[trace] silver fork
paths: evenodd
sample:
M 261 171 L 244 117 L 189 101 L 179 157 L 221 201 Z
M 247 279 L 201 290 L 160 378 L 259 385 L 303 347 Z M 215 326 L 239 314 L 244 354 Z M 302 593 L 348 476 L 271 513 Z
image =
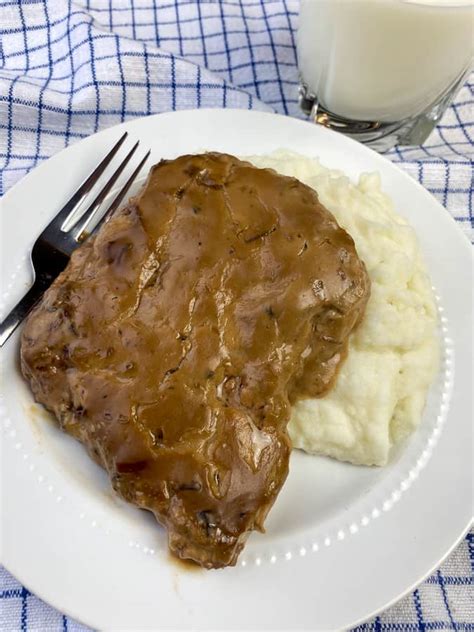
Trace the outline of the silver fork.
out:
M 118 141 L 39 236 L 32 247 L 31 260 L 34 271 L 34 282 L 32 286 L 0 325 L 0 348 L 4 344 L 17 327 L 37 302 L 48 287 L 66 266 L 73 251 L 93 232 L 105 221 L 107 221 L 117 208 L 148 158 L 150 151 L 144 156 L 105 212 L 101 207 L 108 193 L 132 157 L 139 145 L 139 140 L 132 148 L 86 210 L 78 216 L 78 208 L 86 198 L 114 157 L 129 134 L 126 131 Z

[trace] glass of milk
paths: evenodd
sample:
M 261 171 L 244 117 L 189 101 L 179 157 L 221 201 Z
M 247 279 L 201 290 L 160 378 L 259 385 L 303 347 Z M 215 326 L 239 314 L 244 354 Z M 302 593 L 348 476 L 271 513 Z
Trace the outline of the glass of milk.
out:
M 301 0 L 297 45 L 300 76 L 300 106 L 314 121 L 343 132 L 384 152 L 396 144 L 415 145 L 423 142 L 441 117 L 472 66 L 474 47 L 474 0 Z

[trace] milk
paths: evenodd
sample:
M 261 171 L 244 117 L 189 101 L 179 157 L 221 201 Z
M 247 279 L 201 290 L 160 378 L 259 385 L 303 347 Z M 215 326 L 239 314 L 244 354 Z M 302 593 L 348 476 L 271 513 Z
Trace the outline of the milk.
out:
M 300 22 L 298 33 L 298 64 L 303 80 L 324 108 L 339 116 L 359 120 L 389 122 L 398 121 L 421 113 L 457 81 L 473 62 L 474 2 L 467 0 L 301 0 Z

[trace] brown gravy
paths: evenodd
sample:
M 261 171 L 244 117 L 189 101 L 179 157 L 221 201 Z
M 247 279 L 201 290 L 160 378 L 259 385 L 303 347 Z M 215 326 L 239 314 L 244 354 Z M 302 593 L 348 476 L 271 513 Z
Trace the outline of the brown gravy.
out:
M 144 190 L 79 249 L 27 321 L 22 338 L 22 369 L 38 400 L 55 413 L 63 429 L 78 438 L 110 475 L 114 489 L 125 499 L 152 512 L 168 530 L 170 547 L 176 556 L 191 559 L 208 568 L 234 564 L 250 530 L 263 530 L 263 522 L 287 476 L 290 444 L 286 431 L 291 403 L 299 398 L 321 396 L 331 388 L 347 349 L 348 336 L 362 318 L 369 293 L 369 280 L 351 239 L 319 201 L 316 193 L 302 183 L 222 154 L 205 154 L 161 162 L 152 169 Z

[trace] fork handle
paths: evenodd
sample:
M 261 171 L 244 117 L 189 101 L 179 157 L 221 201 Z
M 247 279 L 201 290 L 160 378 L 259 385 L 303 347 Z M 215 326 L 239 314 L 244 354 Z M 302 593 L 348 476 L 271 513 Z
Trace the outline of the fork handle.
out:
M 2 322 L 0 325 L 0 347 L 2 347 L 17 327 L 32 309 L 47 288 L 36 279 L 32 286 Z

